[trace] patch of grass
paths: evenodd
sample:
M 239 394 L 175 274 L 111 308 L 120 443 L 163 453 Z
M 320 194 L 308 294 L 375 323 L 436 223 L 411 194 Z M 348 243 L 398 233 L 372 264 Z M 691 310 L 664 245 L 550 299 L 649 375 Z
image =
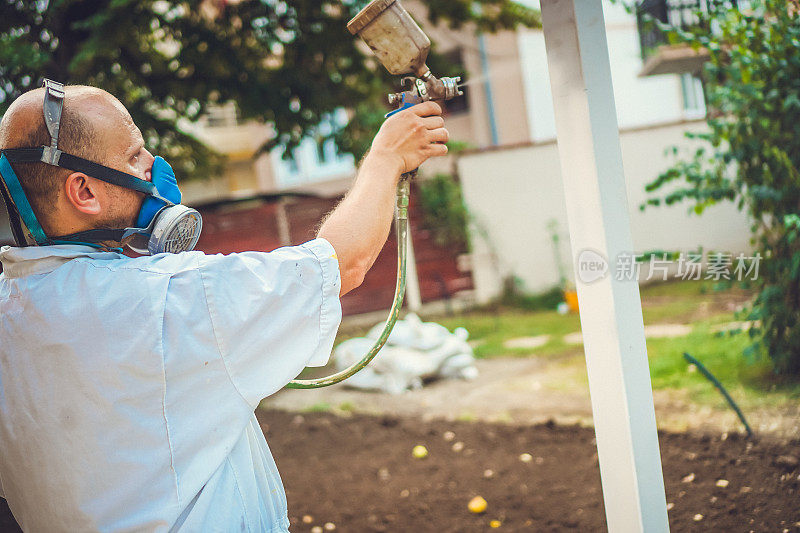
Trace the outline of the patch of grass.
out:
M 492 418 L 492 422 L 506 424 L 511 424 L 515 421 L 509 411 L 503 411 Z
M 641 287 L 641 295 L 644 300 L 655 297 L 667 297 L 681 299 L 685 299 L 707 294 L 714 290 L 714 283 L 710 281 L 698 280 L 686 280 L 657 283 L 653 283 Z
M 479 340 L 483 342 L 474 349 L 476 357 L 494 357 L 503 355 L 518 356 L 526 356 L 532 353 L 547 355 L 559 353 L 570 347 L 563 342 L 562 337 L 566 334 L 580 330 L 579 317 L 576 315 L 560 315 L 554 311 L 527 311 L 504 308 L 495 313 L 473 312 L 453 317 L 439 317 L 434 320 L 451 330 L 460 326 L 466 328 L 470 335 L 470 340 Z M 511 338 L 544 335 L 550 335 L 550 340 L 543 346 L 535 349 L 505 348 L 502 343 Z
M 425 320 L 434 320 L 451 330 L 459 326 L 465 327 L 470 333 L 470 340 L 482 341 L 474 349 L 476 357 L 483 358 L 505 356 L 523 357 L 532 355 L 553 356 L 564 356 L 575 350 L 577 346 L 564 343 L 563 336 L 580 330 L 580 319 L 576 314 L 561 315 L 554 311 L 536 311 L 504 306 L 493 306 L 456 316 L 445 316 L 425 317 Z M 712 281 L 680 281 L 676 282 L 654 284 L 642 288 L 643 314 L 645 324 L 670 323 L 687 323 L 694 314 L 701 314 L 703 320 L 712 323 L 720 323 L 736 320 L 734 314 L 721 304 L 721 299 L 746 298 L 748 293 L 740 288 L 717 290 Z M 538 348 L 505 348 L 502 343 L 512 338 L 545 335 L 550 335 L 550 341 Z
M 339 404 L 338 409 L 340 411 L 348 413 L 351 413 L 355 411 L 356 407 L 354 403 L 347 401 Z
M 473 412 L 469 411 L 464 411 L 460 413 L 459 414 L 456 418 L 457 421 L 468 422 L 473 422 L 477 420 L 476 416 Z
M 576 348 L 563 342 L 563 335 L 581 330 L 579 318 L 576 314 L 560 315 L 554 310 L 543 310 L 531 309 L 526 306 L 493 305 L 452 316 L 423 316 L 424 320 L 437 322 L 452 330 L 461 325 L 470 332 L 470 340 L 482 342 L 474 348 L 475 355 L 480 358 L 503 356 L 523 357 L 531 355 L 560 356 Z M 743 289 L 716 290 L 713 281 L 679 281 L 653 284 L 642 288 L 643 313 L 645 324 L 675 322 L 684 323 L 692 320 L 692 315 L 705 305 L 702 319 L 718 323 L 735 320 L 734 315 L 715 300 L 732 294 L 747 295 Z M 536 349 L 522 348 L 504 348 L 504 341 L 518 337 L 538 336 L 544 334 L 550 335 L 550 340 L 544 345 Z M 340 330 L 336 343 L 365 334 L 369 327 Z
M 660 302 L 653 305 L 643 304 L 643 316 L 645 324 L 680 322 L 685 322 L 687 317 L 698 307 L 698 298 L 682 298 L 671 301 Z
M 648 339 L 647 344 L 653 388 L 680 388 L 688 391 L 691 397 L 699 402 L 725 406 L 725 401 L 713 384 L 683 358 L 683 353 L 687 352 L 699 360 L 725 387 L 740 406 L 745 410 L 749 407 L 766 407 L 800 400 L 800 383 L 786 383 L 772 372 L 769 362 L 765 360 L 748 361 L 743 355 L 743 350 L 751 341 L 746 333 L 735 335 L 719 334 L 711 331 L 708 324 L 700 324 L 689 336 L 669 339 Z
M 303 409 L 303 412 L 314 413 L 322 412 L 323 413 L 331 411 L 331 405 L 326 402 L 321 402 L 314 404 Z
M 507 289 L 501 300 L 501 304 L 511 307 L 527 310 L 537 311 L 544 310 L 553 310 L 557 308 L 558 304 L 564 300 L 563 292 L 559 287 L 554 288 L 537 294 L 522 294 L 512 289 Z

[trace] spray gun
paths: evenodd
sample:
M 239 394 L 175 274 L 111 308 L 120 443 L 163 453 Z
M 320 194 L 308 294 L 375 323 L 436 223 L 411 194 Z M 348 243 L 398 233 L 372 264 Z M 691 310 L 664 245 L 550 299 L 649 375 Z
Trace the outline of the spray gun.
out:
M 436 78 L 425 63 L 432 43 L 411 17 L 398 0 L 373 0 L 348 23 L 347 28 L 352 34 L 360 36 L 371 49 L 390 74 L 404 76 L 401 81 L 402 86 L 411 85 L 407 91 L 388 94 L 389 104 L 398 106 L 389 116 L 421 102 L 431 100 L 449 100 L 463 94 L 458 87 L 461 77 L 446 77 Z
M 430 40 L 414 21 L 398 0 L 373 0 L 348 23 L 347 28 L 352 34 L 360 36 L 390 73 L 394 75 L 404 75 L 401 81 L 403 86 L 410 85 L 409 90 L 388 94 L 388 102 L 398 107 L 387 114 L 386 118 L 416 104 L 431 100 L 448 100 L 463 94 L 458 88 L 461 77 L 446 77 L 438 78 L 432 74 L 426 63 L 431 44 Z M 405 291 L 408 241 L 408 209 L 410 190 L 409 180 L 417 174 L 415 169 L 403 174 L 397 186 L 397 199 L 395 219 L 398 247 L 398 267 L 397 282 L 391 310 L 381 334 L 373 346 L 360 361 L 348 368 L 326 377 L 306 380 L 293 380 L 286 387 L 291 388 L 311 389 L 332 385 L 350 377 L 366 366 L 377 354 L 385 344 L 398 318 Z

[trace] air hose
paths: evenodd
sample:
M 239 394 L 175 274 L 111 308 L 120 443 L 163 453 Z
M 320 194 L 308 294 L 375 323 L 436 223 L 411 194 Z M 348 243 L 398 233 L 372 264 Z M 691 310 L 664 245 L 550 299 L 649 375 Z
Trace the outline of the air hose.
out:
M 386 343 L 395 324 L 398 319 L 405 292 L 408 242 L 408 210 L 410 191 L 410 179 L 416 175 L 416 170 L 403 174 L 397 186 L 397 199 L 395 217 L 395 223 L 398 248 L 398 260 L 397 279 L 393 302 L 383 330 L 373 346 L 364 356 L 361 360 L 347 368 L 331 375 L 319 378 L 293 380 L 287 384 L 287 388 L 302 389 L 309 389 L 325 387 L 338 383 L 352 376 L 368 365 Z
M 748 437 L 753 438 L 753 432 L 744 415 L 739 407 L 719 380 L 697 359 L 686 352 L 684 352 L 683 356 L 686 361 L 693 365 L 718 389 L 732 409 L 733 409 L 744 426 L 747 433 Z
M 431 44 L 428 38 L 398 0 L 372 0 L 346 25 L 352 34 L 360 36 L 373 51 L 391 74 L 401 75 L 414 74 L 403 78 L 403 83 L 411 82 L 412 87 L 406 91 L 389 95 L 389 103 L 398 107 L 387 114 L 386 118 L 424 101 L 437 100 L 446 101 L 464 94 L 459 88 L 460 77 L 435 77 L 425 63 Z M 288 383 L 287 388 L 310 389 L 332 385 L 350 377 L 365 367 L 377 354 L 385 344 L 399 316 L 405 290 L 408 241 L 408 212 L 410 181 L 416 174 L 417 170 L 402 174 L 397 187 L 396 229 L 398 244 L 398 268 L 395 294 L 389 316 L 377 341 L 361 360 L 348 368 L 326 377 L 306 380 L 294 380 Z

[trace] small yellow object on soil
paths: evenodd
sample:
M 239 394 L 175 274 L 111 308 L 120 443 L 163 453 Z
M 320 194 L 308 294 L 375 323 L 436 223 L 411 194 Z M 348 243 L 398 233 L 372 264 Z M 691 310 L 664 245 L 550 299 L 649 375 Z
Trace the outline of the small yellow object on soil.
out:
M 479 514 L 485 512 L 488 504 L 484 498 L 480 496 L 476 496 L 472 498 L 468 504 L 468 508 L 472 513 Z
M 313 522 L 313 517 L 310 515 L 304 515 L 302 518 L 302 522 L 306 524 L 309 524 Z
M 492 478 L 494 475 L 494 471 L 490 469 L 486 469 L 483 474 L 484 478 Z
M 725 479 L 720 479 L 716 481 L 716 486 L 721 488 L 725 488 L 729 485 L 729 481 Z
M 463 442 L 457 441 L 459 442 L 455 442 L 452 446 L 452 450 L 457 453 L 463 451 L 464 447 L 465 446 Z
M 315 526 L 311 529 L 311 533 L 323 533 L 323 528 L 320 526 Z
M 501 526 L 501 522 L 498 520 L 491 520 L 489 524 L 490 528 L 498 528 Z
M 694 521 L 701 521 L 704 517 L 703 515 L 698 513 L 699 514 L 695 514 L 693 518 Z
M 693 482 L 695 478 L 695 474 L 693 473 L 691 473 L 683 477 L 681 481 L 684 483 L 689 483 Z
M 428 453 L 428 451 L 426 447 L 422 445 L 418 445 L 413 448 L 412 453 L 413 457 L 420 459 L 427 457 Z
M 533 458 L 530 454 L 526 453 L 524 453 L 519 456 L 519 460 L 523 462 L 523 463 L 527 463 L 532 462 Z
M 336 528 L 335 524 L 331 522 L 326 522 L 323 527 L 325 531 L 332 531 L 336 530 Z
M 453 441 L 455 438 L 455 433 L 451 431 L 446 431 L 443 435 L 444 440 L 450 442 L 448 441 Z

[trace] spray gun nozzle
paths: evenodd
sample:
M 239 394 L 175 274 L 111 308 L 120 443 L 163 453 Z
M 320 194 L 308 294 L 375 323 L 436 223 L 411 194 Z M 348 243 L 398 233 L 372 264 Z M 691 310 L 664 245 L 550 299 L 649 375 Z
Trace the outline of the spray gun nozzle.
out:
M 454 98 L 463 94 L 463 91 L 459 90 L 459 85 L 461 81 L 460 75 L 455 77 L 444 77 L 440 78 L 444 88 L 444 99 L 447 100 Z
M 433 100 L 444 101 L 453 99 L 464 94 L 459 87 L 461 76 L 436 78 L 428 71 L 428 75 L 426 79 L 421 78 L 407 77 L 403 78 L 403 85 L 406 85 L 410 80 L 412 88 L 404 92 L 392 93 L 388 95 L 388 100 L 390 105 L 413 105 L 424 101 Z

